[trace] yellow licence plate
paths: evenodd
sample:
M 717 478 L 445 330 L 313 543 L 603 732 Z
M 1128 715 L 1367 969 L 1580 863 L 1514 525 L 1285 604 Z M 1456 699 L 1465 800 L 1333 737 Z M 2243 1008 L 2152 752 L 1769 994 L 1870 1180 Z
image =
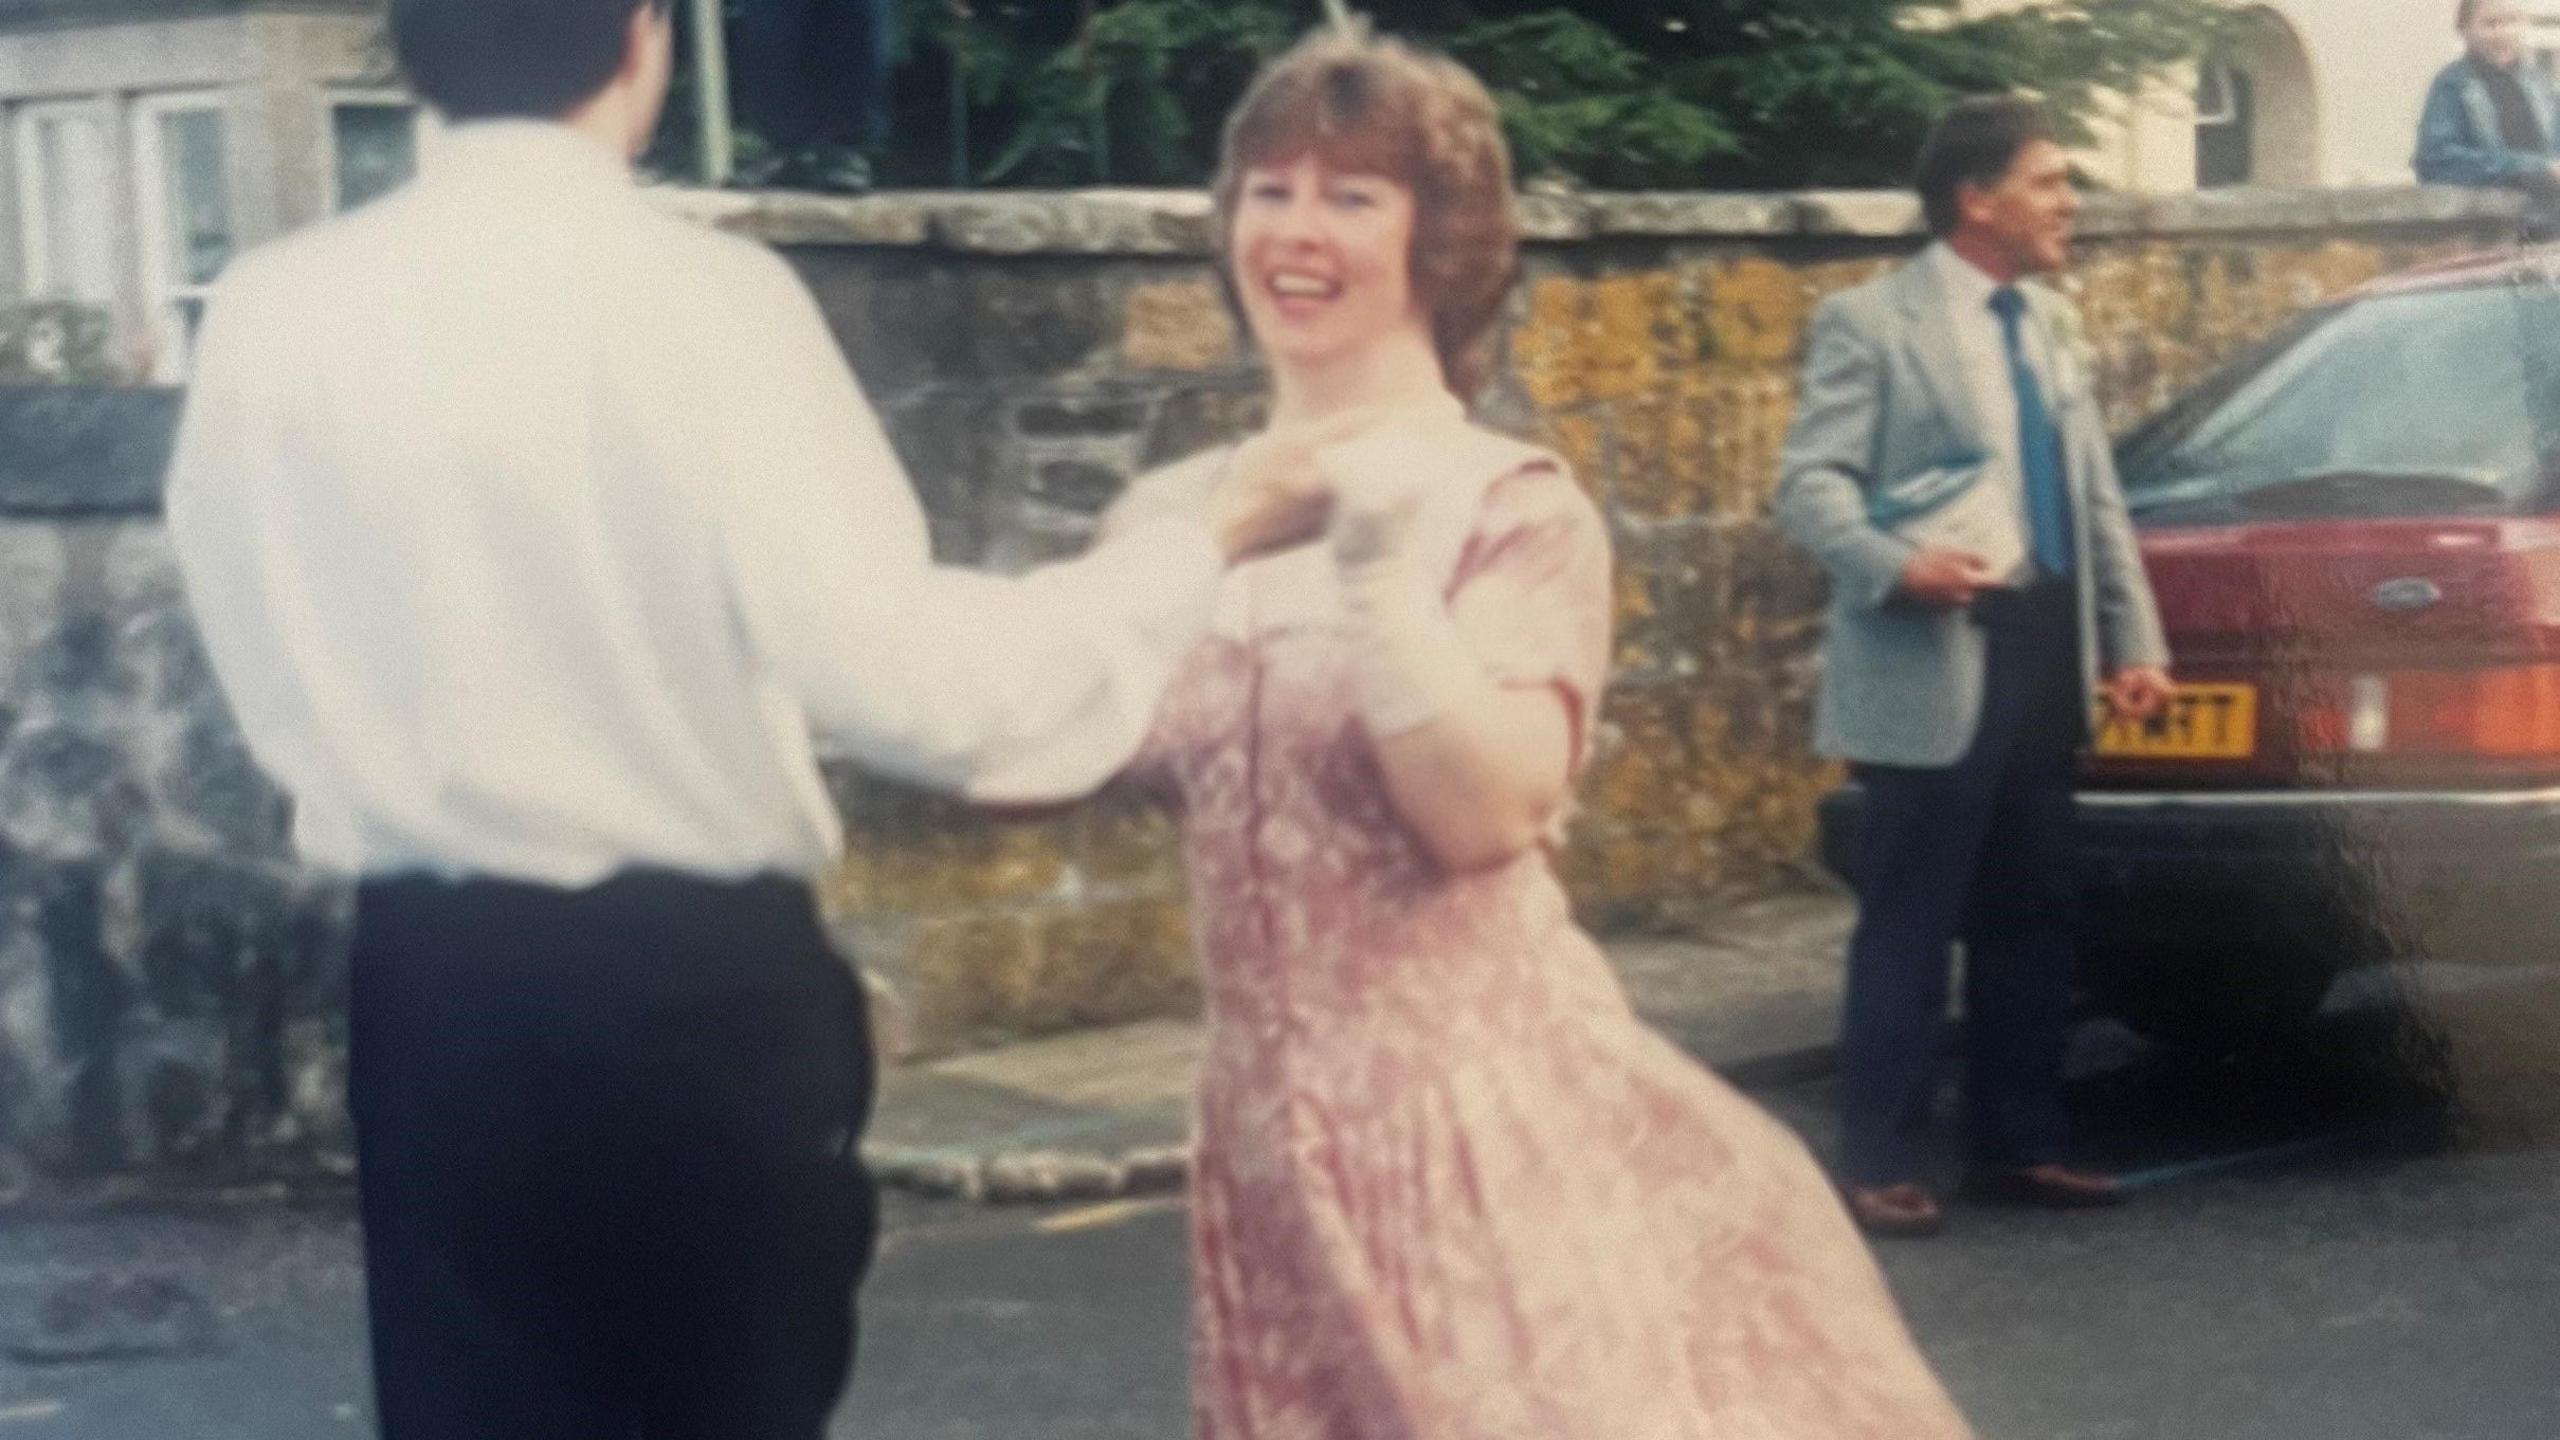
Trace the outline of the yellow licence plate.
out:
M 2244 684 L 2180 684 L 2167 708 L 2147 722 L 2119 720 L 2101 706 L 2095 745 L 2096 754 L 2105 758 L 2187 760 L 2240 760 L 2255 754 L 2258 702 L 2257 688 Z

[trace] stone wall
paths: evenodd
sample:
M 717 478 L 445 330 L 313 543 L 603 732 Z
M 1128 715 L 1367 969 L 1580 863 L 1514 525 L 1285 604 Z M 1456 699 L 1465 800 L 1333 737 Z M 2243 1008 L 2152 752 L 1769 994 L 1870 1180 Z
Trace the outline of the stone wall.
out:
M 170 392 L 0 386 L 0 1193 L 28 1176 L 272 1164 L 344 1153 L 341 1077 L 346 896 L 295 866 L 284 842 L 284 803 L 252 766 L 206 669 L 154 510 L 178 398 Z
M 1898 194 L 1626 195 L 1531 198 L 1526 268 L 1484 408 L 1493 420 L 1559 448 L 1609 513 L 1619 555 L 1619 651 L 1597 762 L 1563 868 L 1586 918 L 1601 927 L 1679 927 L 1712 912 L 1721 897 L 1796 872 L 1810 856 L 1815 799 L 1837 778 L 1807 751 L 1823 578 L 1768 519 L 1805 321 L 1821 295 L 1881 272 L 1920 243 L 1917 204 Z M 1007 567 L 1074 550 L 1125 476 L 1251 424 L 1261 389 L 1206 262 L 1205 205 L 1194 195 L 1090 194 L 1078 197 L 688 198 L 703 219 L 786 245 L 818 294 L 925 490 L 948 559 Z M 849 926 L 908 1003 L 912 1037 L 927 1048 L 1192 1004 L 1177 869 L 1163 822 L 1123 806 L 1049 825 L 995 824 L 876 790 L 848 796 L 860 845 L 832 892 Z M 2111 418 L 2128 425 L 2295 310 L 2383 273 L 2510 236 L 2513 203 L 2456 191 L 2218 192 L 2165 200 L 2093 200 L 2072 288 L 2084 307 Z
M 173 395 L 0 387 L 0 1192 L 30 1175 L 199 1168 L 261 1172 L 341 1161 L 345 891 L 299 871 L 283 847 L 284 806 L 248 764 L 197 652 L 155 514 Z M 1917 244 L 1914 207 L 1895 195 L 1536 197 L 1529 258 L 1486 413 L 1566 453 L 1608 513 L 1620 548 L 1620 655 L 1599 757 L 1565 867 L 1587 916 L 1602 926 L 1675 926 L 1806 861 L 1813 800 L 1832 779 L 1805 751 L 1822 578 L 1774 535 L 1766 518 L 1803 320 L 1820 294 L 1878 272 Z M 1009 569 L 1075 550 L 1128 475 L 1252 424 L 1261 389 L 1206 262 L 1205 206 L 1195 195 L 811 198 L 669 195 L 668 204 L 783 246 L 807 276 L 916 475 L 946 559 Z M 855 853 L 825 889 L 844 935 L 899 994 L 906 1041 L 923 1049 L 1182 1009 L 1195 1003 L 1170 823 L 1118 795 L 1046 820 L 996 822 L 840 771 Z M 2233 195 L 2093 205 L 2077 289 L 2115 418 L 2130 421 L 2293 310 L 2382 272 L 2504 238 L 2515 218 L 2495 197 L 2401 192 Z

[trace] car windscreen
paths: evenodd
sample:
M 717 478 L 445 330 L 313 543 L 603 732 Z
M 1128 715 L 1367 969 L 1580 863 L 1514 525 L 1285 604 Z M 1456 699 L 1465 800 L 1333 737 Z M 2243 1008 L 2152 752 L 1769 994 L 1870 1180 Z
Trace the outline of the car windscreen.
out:
M 2560 417 L 2560 291 L 2537 281 L 2372 297 L 2318 312 L 2230 368 L 2127 440 L 2123 453 L 2127 504 L 2151 521 L 2313 518 L 2374 514 L 2511 513 L 2542 508 L 2552 497 L 2555 417 Z

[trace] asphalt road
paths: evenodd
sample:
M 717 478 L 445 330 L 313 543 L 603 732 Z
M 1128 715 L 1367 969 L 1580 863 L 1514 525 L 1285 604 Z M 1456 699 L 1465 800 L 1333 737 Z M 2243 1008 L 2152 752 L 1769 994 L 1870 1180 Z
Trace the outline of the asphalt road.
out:
M 1885 1263 L 1925 1345 L 1990 1440 L 2493 1440 L 2547 1440 L 2560 1426 L 2560 984 L 2437 986 L 2423 1022 L 2371 1012 L 2333 1019 L 2312 1042 L 2281 1055 L 2209 1064 L 2142 1053 L 2102 1027 L 2085 1033 L 2078 1116 L 2092 1147 L 2145 1182 L 2139 1204 L 2120 1212 L 2069 1217 L 1959 1211 L 1944 1238 L 1888 1247 Z M 863 1364 L 838 1434 L 888 1440 L 1168 1440 L 1185 1434 L 1183 1216 L 1174 1201 L 1047 1211 L 898 1202 L 866 1301 Z M 11 1222 L 0 1233 L 0 1324 L 63 1285 L 102 1275 L 159 1278 L 210 1303 L 220 1332 L 212 1354 L 37 1366 L 0 1362 L 0 1437 L 313 1439 L 366 1434 L 360 1288 L 351 1221 L 337 1211 L 254 1211 Z M 1814 1079 L 1762 1097 L 1821 1144 L 1828 1140 L 1829 1083 Z

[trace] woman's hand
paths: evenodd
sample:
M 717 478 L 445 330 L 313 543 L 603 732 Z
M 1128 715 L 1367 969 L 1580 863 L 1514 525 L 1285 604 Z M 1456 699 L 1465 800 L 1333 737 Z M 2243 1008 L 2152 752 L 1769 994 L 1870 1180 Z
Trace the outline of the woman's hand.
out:
M 1209 498 L 1204 519 L 1233 565 L 1310 540 L 1324 529 L 1335 502 L 1335 479 L 1318 457 L 1377 423 L 1380 413 L 1372 408 L 1338 413 L 1321 420 L 1272 426 L 1241 444 L 1231 457 L 1223 478 Z
M 1425 499 L 1441 478 L 1432 462 L 1431 435 L 1436 426 L 1408 423 L 1373 429 L 1357 438 L 1326 446 L 1315 457 L 1336 495 L 1329 537 L 1335 562 L 1347 573 L 1371 574 L 1391 565 L 1411 562 L 1411 538 Z
M 1430 722 L 1483 684 L 1483 677 L 1446 618 L 1444 592 L 1448 577 L 1416 541 L 1428 498 L 1446 480 L 1433 460 L 1429 426 L 1401 425 L 1323 450 L 1318 460 L 1332 481 L 1335 497 L 1328 542 L 1345 604 L 1365 639 L 1358 666 L 1361 711 L 1374 737 L 1391 737 Z
M 1393 803 L 1443 867 L 1458 873 L 1500 864 L 1541 843 L 1568 791 L 1573 727 L 1560 696 L 1551 690 L 1506 688 L 1493 682 L 1449 616 L 1446 593 L 1453 557 L 1426 543 L 1432 500 L 1449 477 L 1431 462 L 1429 433 L 1414 427 L 1329 451 L 1324 459 L 1338 490 L 1329 543 L 1346 606 L 1355 622 L 1357 702 Z

